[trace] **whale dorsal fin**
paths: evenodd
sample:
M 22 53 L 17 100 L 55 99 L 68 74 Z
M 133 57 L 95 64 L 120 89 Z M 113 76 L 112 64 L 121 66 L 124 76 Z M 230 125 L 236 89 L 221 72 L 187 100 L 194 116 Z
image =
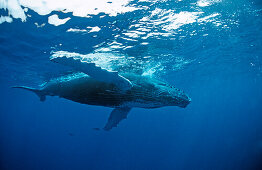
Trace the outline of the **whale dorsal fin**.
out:
M 111 113 L 108 119 L 107 123 L 103 129 L 107 131 L 111 130 L 112 128 L 117 126 L 120 121 L 127 118 L 127 114 L 130 112 L 131 108 L 129 107 L 122 107 L 118 108 L 115 108 Z
M 95 65 L 95 63 L 91 63 L 86 61 L 84 61 L 78 58 L 62 56 L 63 57 L 54 57 L 50 58 L 51 61 L 62 64 L 68 66 L 72 67 L 77 70 L 87 74 L 91 77 L 99 81 L 116 84 L 115 85 L 122 90 L 127 90 L 131 88 L 132 87 L 132 83 L 129 80 L 122 76 L 117 73 L 119 72 L 105 70 L 100 67 Z

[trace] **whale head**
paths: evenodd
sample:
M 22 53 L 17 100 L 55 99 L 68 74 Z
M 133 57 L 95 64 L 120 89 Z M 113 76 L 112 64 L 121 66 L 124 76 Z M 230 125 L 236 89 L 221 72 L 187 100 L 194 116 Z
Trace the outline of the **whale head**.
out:
M 164 81 L 156 79 L 152 77 L 146 76 L 141 76 L 134 74 L 128 73 L 130 74 L 125 74 L 125 78 L 126 76 L 131 81 L 134 86 L 131 90 L 132 91 L 131 93 L 135 96 L 136 100 L 143 104 L 148 105 L 149 105 L 149 108 L 154 108 L 166 106 L 176 106 L 184 108 L 191 102 L 190 96 L 189 98 L 186 93 L 181 90 L 170 85 Z
M 164 83 L 160 84 L 155 85 L 156 90 L 156 94 L 155 99 L 162 103 L 163 105 L 168 106 L 176 106 L 184 108 L 191 102 L 191 99 L 186 93 L 179 89 Z
M 171 98 L 172 98 L 170 104 L 176 106 L 178 106 L 184 108 L 191 102 L 191 99 L 186 93 L 179 89 L 172 87 L 169 91 Z

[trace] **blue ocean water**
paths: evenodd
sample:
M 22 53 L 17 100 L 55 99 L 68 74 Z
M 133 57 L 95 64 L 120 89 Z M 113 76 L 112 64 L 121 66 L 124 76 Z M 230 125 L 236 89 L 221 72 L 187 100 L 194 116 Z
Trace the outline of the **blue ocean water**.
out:
M 228 0 L 148 1 L 134 0 L 127 5 L 138 9 L 113 15 L 103 12 L 85 17 L 75 16 L 73 12 L 54 11 L 46 15 L 40 15 L 33 9 L 26 9 L 27 20 L 24 22 L 14 17 L 12 23 L 4 22 L 0 25 L 0 162 L 0 169 L 12 170 L 19 169 L 33 170 L 38 169 L 112 169 L 116 170 L 153 169 L 262 169 L 262 45 L 262 3 L 258 0 Z M 56 97 L 49 97 L 42 103 L 36 95 L 27 91 L 9 88 L 12 86 L 21 85 L 36 87 L 47 80 L 73 72 L 69 68 L 58 65 L 49 61 L 50 56 L 61 53 L 68 55 L 86 55 L 92 53 L 106 56 L 99 63 L 114 70 L 154 76 L 184 90 L 193 100 L 186 108 L 166 107 L 155 109 L 133 108 L 126 119 L 109 132 L 92 130 L 96 127 L 103 127 L 112 109 L 104 107 L 84 105 Z M 62 18 L 71 17 L 66 23 L 56 26 L 48 23 L 48 17 L 55 14 Z M 1 16 L 8 16 L 11 10 L 0 9 Z M 99 29 L 90 31 L 94 27 Z

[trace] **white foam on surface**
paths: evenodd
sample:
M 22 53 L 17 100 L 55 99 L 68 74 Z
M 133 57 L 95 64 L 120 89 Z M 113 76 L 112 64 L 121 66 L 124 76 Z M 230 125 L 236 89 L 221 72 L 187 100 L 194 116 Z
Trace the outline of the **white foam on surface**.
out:
M 213 4 L 221 2 L 221 0 L 198 0 L 197 2 L 197 6 L 201 7 L 205 7 L 213 5 Z
M 59 18 L 58 15 L 55 14 L 48 17 L 48 23 L 54 25 L 54 26 L 58 26 L 64 24 L 69 20 L 72 18 L 69 17 L 62 19 Z
M 20 4 L 17 0 L 0 0 L 0 9 L 3 9 L 8 10 L 9 17 L 18 18 L 20 18 L 23 22 L 26 21 L 26 16 L 23 9 L 22 8 Z
M 47 15 L 54 11 L 57 11 L 65 13 L 72 12 L 72 16 L 85 17 L 90 17 L 90 15 L 96 15 L 100 13 L 104 13 L 110 16 L 116 16 L 121 13 L 129 12 L 139 9 L 128 5 L 131 0 L 110 0 L 111 3 L 109 3 L 109 0 L 101 0 L 97 1 L 89 0 L 0 0 L 0 9 L 4 9 L 8 10 L 9 16 L 15 18 L 19 18 L 23 21 L 26 21 L 26 16 L 25 12 L 29 9 L 33 10 L 40 15 Z M 25 10 L 22 9 L 25 8 Z
M 88 31 L 84 29 L 71 28 L 66 31 L 67 32 L 73 32 L 77 33 L 84 32 L 88 32 Z
M 189 24 L 198 23 L 208 22 L 209 20 L 210 19 L 215 20 L 215 17 L 220 14 L 216 14 L 208 17 L 210 17 L 210 18 L 206 18 L 200 19 L 204 16 L 204 12 L 198 11 L 184 11 L 178 12 L 175 10 L 169 9 L 169 10 L 157 8 L 151 12 L 152 13 L 147 16 L 145 16 L 138 21 L 139 22 L 133 25 L 129 27 L 131 28 L 125 32 L 124 32 L 118 37 L 115 36 L 115 38 L 119 38 L 124 39 L 128 41 L 134 40 L 138 38 L 145 40 L 149 38 L 157 38 L 170 37 L 184 29 L 182 27 Z M 155 29 L 158 28 L 160 29 Z
M 43 27 L 47 24 L 45 23 L 40 24 L 36 22 L 34 23 L 37 27 L 38 28 L 39 28 Z
M 11 17 L 7 16 L 0 16 L 0 24 L 4 23 L 5 22 L 11 23 L 13 20 Z
M 199 15 L 203 13 L 204 12 L 192 12 L 182 11 L 182 12 L 175 14 L 170 13 L 170 14 L 165 22 L 169 22 L 169 24 L 168 25 L 163 27 L 165 30 L 173 30 L 177 29 L 182 26 L 188 24 L 190 24 L 196 22 L 199 17 Z
M 88 27 L 86 28 L 90 29 L 89 33 L 94 32 L 98 32 L 102 29 L 97 26 L 94 27 Z

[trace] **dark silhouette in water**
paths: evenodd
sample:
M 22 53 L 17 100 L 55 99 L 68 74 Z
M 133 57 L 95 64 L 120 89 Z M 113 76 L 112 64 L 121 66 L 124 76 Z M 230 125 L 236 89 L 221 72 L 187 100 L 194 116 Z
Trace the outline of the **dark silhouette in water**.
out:
M 157 108 L 165 106 L 178 106 L 184 108 L 190 103 L 191 99 L 182 91 L 162 81 L 157 80 L 153 78 L 129 73 L 127 73 L 120 75 L 116 72 L 111 72 L 100 68 L 93 63 L 85 62 L 75 58 L 59 57 L 51 58 L 52 61 L 64 64 L 73 67 L 83 73 L 77 73 L 64 76 L 51 80 L 39 89 L 21 86 L 16 86 L 13 88 L 22 88 L 33 92 L 38 95 L 41 101 L 45 101 L 46 96 L 57 96 L 84 104 L 104 106 L 115 108 L 111 113 L 107 123 L 104 128 L 104 130 L 109 130 L 116 126 L 122 120 L 126 118 L 132 107 L 149 108 Z

